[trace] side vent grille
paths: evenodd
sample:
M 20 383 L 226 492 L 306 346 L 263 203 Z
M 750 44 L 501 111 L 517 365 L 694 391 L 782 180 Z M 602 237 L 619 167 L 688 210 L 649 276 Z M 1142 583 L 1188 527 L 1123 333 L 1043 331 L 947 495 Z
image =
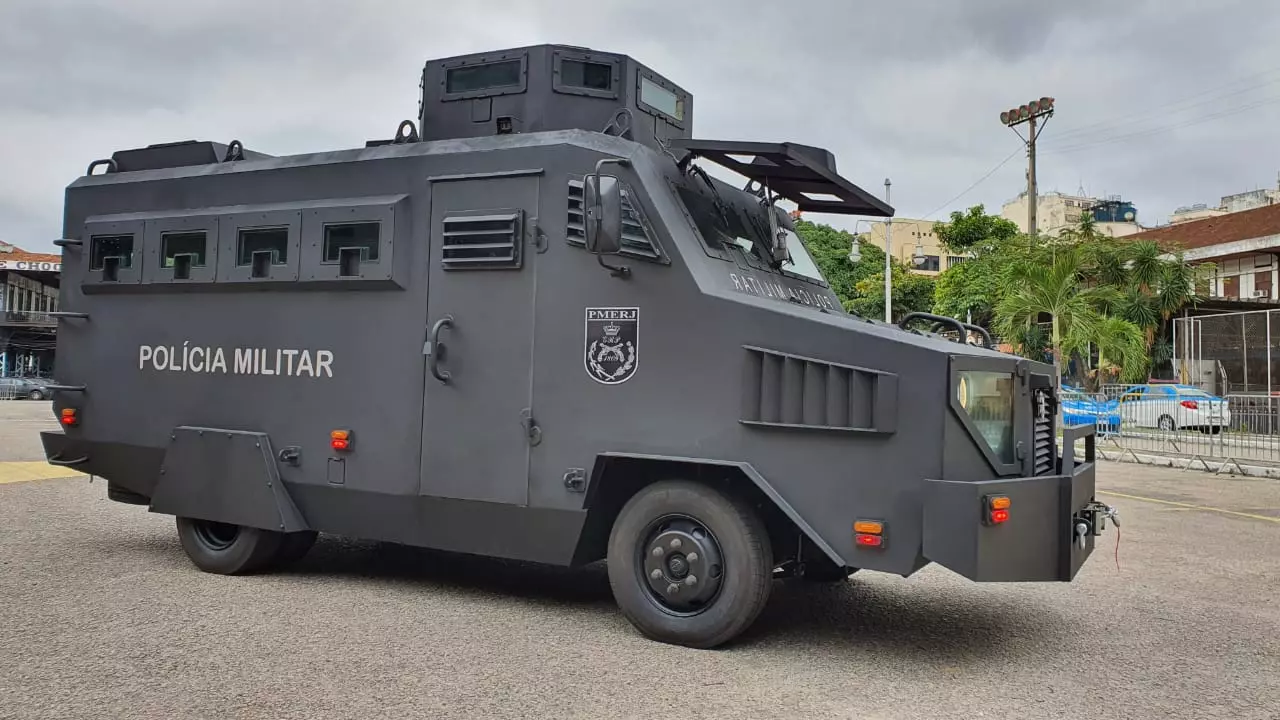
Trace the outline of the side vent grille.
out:
M 468 215 L 451 215 L 444 218 L 442 238 L 442 265 L 445 270 L 468 269 L 496 269 L 519 268 L 521 264 L 522 213 L 518 211 Z
M 660 255 L 641 217 L 625 190 L 622 196 L 623 223 L 622 254 L 647 259 L 659 259 Z M 569 181 L 567 227 L 566 237 L 568 242 L 585 247 L 585 237 L 583 207 L 583 181 Z
M 1056 409 L 1050 389 L 1038 389 L 1032 394 L 1033 404 L 1032 412 L 1035 419 L 1033 427 L 1033 476 L 1053 475 L 1056 471 L 1056 450 L 1054 436 L 1054 420 Z
M 895 374 L 808 358 L 756 347 L 744 346 L 747 352 L 743 376 L 741 422 L 753 426 L 881 433 L 896 432 L 898 378 Z

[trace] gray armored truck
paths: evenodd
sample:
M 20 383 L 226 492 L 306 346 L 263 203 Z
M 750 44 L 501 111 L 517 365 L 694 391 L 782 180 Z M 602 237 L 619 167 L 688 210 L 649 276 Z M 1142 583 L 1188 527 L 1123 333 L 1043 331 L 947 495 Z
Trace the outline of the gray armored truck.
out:
M 848 315 L 795 232 L 792 212 L 890 217 L 893 209 L 840 175 L 831 152 L 804 144 L 696 139 L 690 93 L 631 57 L 578 47 L 543 45 L 430 61 L 423 68 L 418 118 L 402 122 L 392 137 L 345 150 L 274 158 L 232 142 L 178 142 L 120 151 L 94 163 L 66 190 L 63 273 L 54 410 L 62 431 L 42 434 L 47 460 L 105 479 L 109 498 L 175 516 L 180 543 L 198 569 L 225 574 L 268 571 L 298 560 L 322 533 L 570 567 L 605 560 L 618 606 L 641 634 L 694 648 L 723 645 L 752 624 L 776 582 L 841 581 L 859 569 L 908 576 L 934 562 L 975 581 L 1072 581 L 1112 511 L 1095 500 L 1092 428 L 1058 428 L 1054 368 L 994 350 L 982 329 L 931 314 L 908 316 L 900 326 Z

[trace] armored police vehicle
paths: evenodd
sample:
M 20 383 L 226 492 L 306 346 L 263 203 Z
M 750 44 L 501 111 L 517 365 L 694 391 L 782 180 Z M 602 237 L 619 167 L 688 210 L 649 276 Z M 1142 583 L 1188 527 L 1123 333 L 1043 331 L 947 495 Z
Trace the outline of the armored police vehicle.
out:
M 618 605 L 639 631 L 656 640 L 698 647 L 719 646 L 742 632 L 760 612 L 776 579 L 842 580 L 858 569 L 910 575 L 933 561 L 975 581 L 1070 581 L 1090 554 L 1110 508 L 1095 502 L 1091 431 L 1065 427 L 1059 453 L 1053 368 L 993 350 L 978 329 L 936 316 L 911 317 L 905 328 L 848 315 L 798 238 L 788 211 L 889 217 L 893 209 L 840 175 L 831 152 L 803 144 L 696 139 L 690 93 L 629 56 L 549 44 L 436 60 L 424 65 L 418 122 L 403 121 L 393 137 L 346 150 L 276 158 L 230 143 L 189 141 L 121 151 L 95 163 L 67 189 L 55 412 L 63 430 L 42 435 L 48 460 L 106 479 L 109 498 L 175 516 L 180 543 L 200 570 L 228 574 L 276 569 L 303 556 L 320 532 L 472 554 L 564 565 L 605 560 Z

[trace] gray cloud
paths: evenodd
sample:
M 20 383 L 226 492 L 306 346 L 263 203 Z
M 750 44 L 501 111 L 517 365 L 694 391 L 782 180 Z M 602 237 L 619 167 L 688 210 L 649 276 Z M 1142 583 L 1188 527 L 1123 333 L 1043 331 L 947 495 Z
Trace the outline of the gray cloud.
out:
M 357 146 L 368 138 L 389 136 L 399 120 L 416 114 L 418 72 L 426 58 L 537 42 L 564 42 L 630 53 L 695 94 L 695 133 L 702 137 L 799 141 L 832 149 L 845 176 L 880 193 L 885 176 L 893 179 L 893 203 L 904 217 L 981 203 L 996 209 L 1023 189 L 1025 163 L 1018 155 L 950 207 L 939 207 L 1020 147 L 1019 140 L 996 120 L 1000 111 L 1040 95 L 1054 95 L 1060 108 L 1043 133 L 1040 188 L 1120 194 L 1137 203 L 1141 221 L 1160 222 L 1174 207 L 1275 182 L 1280 165 L 1273 130 L 1280 122 L 1280 66 L 1271 47 L 1280 30 L 1280 9 L 1268 0 L 1153 0 L 1040 3 L 1010 0 L 773 3 L 738 1 L 528 3 L 524 0 L 489 0 L 481 12 L 468 3 L 386 0 L 359 5 L 331 0 L 288 3 L 265 0 L 61 0 L 7 0 L 0 11 L 0 204 L 0 238 L 38 250 L 60 234 L 62 190 L 91 160 L 125 147 L 192 138 L 242 141 L 274 155 Z

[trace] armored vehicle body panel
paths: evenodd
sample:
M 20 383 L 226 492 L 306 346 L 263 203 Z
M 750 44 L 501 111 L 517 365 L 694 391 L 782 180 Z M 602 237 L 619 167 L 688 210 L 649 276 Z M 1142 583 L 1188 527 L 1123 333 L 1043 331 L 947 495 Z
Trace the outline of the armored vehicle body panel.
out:
M 50 459 L 108 479 L 111 497 L 177 516 L 184 545 L 198 566 L 216 572 L 248 572 L 298 557 L 320 531 L 469 553 L 568 565 L 604 559 L 625 613 L 650 637 L 704 647 L 727 641 L 754 619 L 773 573 L 837 580 L 860 568 L 908 575 L 933 560 L 975 580 L 1070 580 L 1090 553 L 1107 509 L 1094 502 L 1092 453 L 1076 464 L 1071 449 L 1084 430 L 1065 428 L 1062 455 L 1055 445 L 1053 368 L 962 341 L 970 329 L 950 319 L 961 341 L 849 316 L 774 203 L 777 194 L 818 211 L 886 215 L 892 210 L 838 175 L 830 153 L 803 145 L 700 142 L 686 132 L 567 129 L 577 110 L 532 115 L 535 131 L 449 132 L 484 115 L 434 109 L 425 91 L 422 130 L 352 150 L 273 158 L 229 146 L 221 162 L 191 163 L 202 151 L 159 147 L 130 154 L 68 188 L 56 409 L 65 431 L 42 436 Z M 541 47 L 497 54 L 524 62 L 521 91 L 470 89 L 467 99 L 541 106 L 533 91 L 560 81 L 548 68 L 582 49 Z M 618 86 L 645 88 L 653 71 L 611 55 Z M 708 176 L 699 161 L 723 162 L 752 180 L 745 191 Z M 609 119 L 634 99 L 621 90 L 600 100 Z M 423 84 L 456 66 L 451 60 L 428 65 Z

